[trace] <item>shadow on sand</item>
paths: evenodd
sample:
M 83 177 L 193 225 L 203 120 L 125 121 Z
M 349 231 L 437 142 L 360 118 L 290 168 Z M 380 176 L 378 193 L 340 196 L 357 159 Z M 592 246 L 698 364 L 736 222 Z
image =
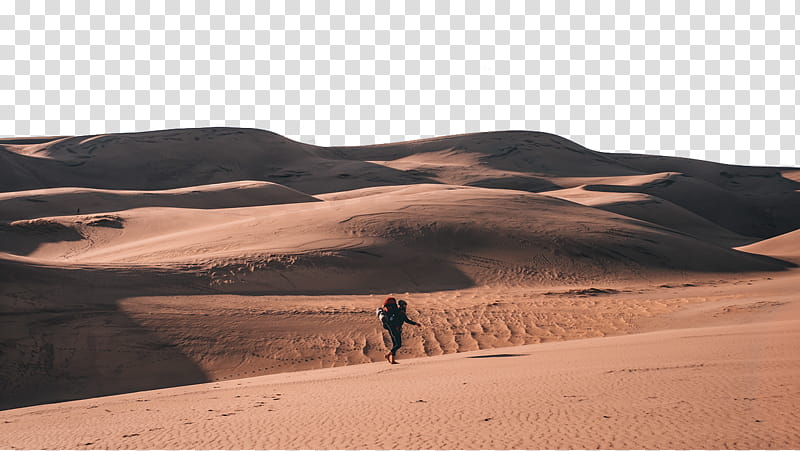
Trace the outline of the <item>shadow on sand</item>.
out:
M 302 287 L 281 287 L 256 281 L 244 284 L 215 286 L 209 276 L 196 268 L 110 267 L 79 266 L 63 267 L 39 265 L 0 258 L 0 361 L 0 409 L 5 409 L 207 382 L 211 381 L 208 374 L 162 330 L 146 326 L 121 308 L 120 301 L 133 296 L 181 296 L 234 294 L 255 296 L 305 293 Z M 424 291 L 441 287 L 418 285 L 423 276 L 414 274 L 405 276 L 401 272 L 394 275 L 396 291 Z M 306 294 L 354 294 L 353 283 L 333 280 Z M 448 281 L 457 288 L 471 286 L 472 281 L 454 267 L 442 267 Z M 199 316 L 179 320 L 205 322 L 202 312 L 188 308 L 180 314 Z M 213 335 L 200 339 L 214 340 Z
M 529 354 L 519 354 L 505 353 L 500 353 L 502 354 L 479 355 L 466 357 L 469 358 L 475 359 L 488 358 L 496 358 L 517 357 L 526 356 Z
M 206 372 L 171 343 L 166 342 L 155 333 L 142 327 L 117 306 L 118 294 L 134 281 L 130 274 L 103 274 L 98 271 L 64 270 L 15 264 L 0 260 L 0 362 L 0 409 L 5 409 L 175 386 L 207 382 Z M 140 291 L 150 291 L 143 284 Z

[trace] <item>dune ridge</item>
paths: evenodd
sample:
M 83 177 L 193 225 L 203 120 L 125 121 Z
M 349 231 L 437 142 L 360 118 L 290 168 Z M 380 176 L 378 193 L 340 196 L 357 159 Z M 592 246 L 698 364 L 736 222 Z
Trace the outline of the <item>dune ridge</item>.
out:
M 84 214 L 108 213 L 145 207 L 162 207 L 212 209 L 320 201 L 313 197 L 276 183 L 256 181 L 239 181 L 164 190 L 113 190 L 82 188 L 54 188 L 0 193 L 0 220 L 11 221 L 57 216 L 67 216 Z

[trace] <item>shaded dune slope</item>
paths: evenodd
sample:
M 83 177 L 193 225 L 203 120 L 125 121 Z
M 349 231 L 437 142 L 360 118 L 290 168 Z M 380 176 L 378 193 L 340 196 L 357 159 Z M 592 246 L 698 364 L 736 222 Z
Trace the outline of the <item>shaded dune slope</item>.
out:
M 750 242 L 788 232 L 800 228 L 800 185 L 793 169 L 742 167 L 680 158 L 643 155 L 606 154 L 590 150 L 558 136 L 535 132 L 511 131 L 461 135 L 408 142 L 351 148 L 330 148 L 327 154 L 338 157 L 367 160 L 444 183 L 507 189 L 515 189 L 541 193 L 583 186 L 585 190 L 626 193 L 640 193 L 660 198 L 716 224 L 734 234 L 752 238 Z
M 278 184 L 256 181 L 240 181 L 201 186 L 151 191 L 115 190 L 107 190 L 83 188 L 58 188 L 0 193 L 0 221 L 12 221 L 45 217 L 84 214 L 106 213 L 144 207 L 163 207 L 211 209 L 320 201 L 314 197 Z
M 2 153 L 13 166 L 4 171 L 24 176 L 24 184 L 8 177 L 3 189 L 7 191 L 59 187 L 77 187 L 107 189 L 167 189 L 243 180 L 260 180 L 264 174 L 274 170 L 277 176 L 285 168 L 313 157 L 310 146 L 295 142 L 271 132 L 244 129 L 208 128 L 68 137 L 31 145 L 6 145 Z M 255 173 L 260 177 L 247 177 Z
M 758 235 L 764 231 L 759 230 L 763 218 L 758 218 L 755 206 L 736 194 L 703 180 L 687 176 L 681 173 L 666 172 L 629 177 L 600 178 L 592 180 L 586 180 L 583 189 L 589 191 L 617 193 L 640 193 L 663 199 L 710 220 L 734 232 L 746 235 Z
M 205 382 L 209 378 L 197 361 L 176 347 L 174 342 L 165 341 L 158 332 L 144 327 L 119 306 L 119 300 L 132 293 L 159 295 L 181 295 L 201 293 L 205 290 L 192 274 L 183 274 L 156 268 L 96 268 L 77 265 L 67 267 L 0 253 L 0 360 L 0 409 Z
M 0 144 L 0 191 L 14 191 L 61 187 L 77 187 L 120 190 L 160 190 L 247 180 L 275 182 L 311 194 L 372 186 L 417 183 L 426 179 L 404 174 L 386 167 L 359 161 L 327 159 L 319 147 L 296 142 L 265 130 L 230 128 L 199 128 L 61 138 L 35 144 Z
M 751 243 L 759 239 L 742 235 L 725 228 L 719 224 L 731 224 L 731 229 L 754 231 L 745 225 L 756 223 L 759 219 L 746 214 L 747 210 L 754 214 L 753 209 L 746 206 L 738 205 L 745 212 L 728 210 L 720 211 L 716 205 L 723 205 L 742 204 L 738 200 L 712 190 L 706 192 L 719 203 L 715 204 L 708 199 L 694 200 L 686 200 L 687 193 L 695 189 L 687 185 L 664 195 L 663 191 L 667 188 L 650 188 L 661 183 L 670 185 L 676 176 L 670 173 L 662 175 L 652 175 L 599 180 L 572 188 L 548 191 L 547 195 L 616 213 L 667 227 L 695 237 L 727 247 Z M 687 207 L 692 207 L 704 214 L 696 213 Z M 670 197 L 682 205 L 671 202 Z M 709 220 L 709 216 L 717 221 Z
M 478 163 L 494 170 L 543 175 L 550 177 L 572 176 L 634 175 L 641 172 L 633 168 L 625 167 L 606 154 L 589 150 L 565 138 L 547 133 L 522 131 L 475 133 L 434 138 L 398 143 L 356 147 L 328 148 L 326 154 L 331 157 L 375 161 L 394 161 L 401 160 L 432 164 L 440 163 L 471 164 Z
M 786 233 L 800 228 L 800 171 L 791 168 L 735 166 L 682 158 L 641 155 L 616 154 L 612 157 L 621 163 L 647 173 L 676 172 L 686 179 L 692 179 L 702 182 L 696 189 L 686 192 L 687 199 L 679 195 L 665 198 L 709 219 L 737 233 L 760 238 L 766 238 Z M 711 198 L 703 202 L 698 199 L 706 198 L 706 191 L 715 192 L 716 199 Z M 708 185 L 713 185 L 720 189 L 711 191 Z M 733 202 L 723 199 L 721 195 L 728 196 Z M 733 213 L 737 212 L 742 218 L 736 218 Z

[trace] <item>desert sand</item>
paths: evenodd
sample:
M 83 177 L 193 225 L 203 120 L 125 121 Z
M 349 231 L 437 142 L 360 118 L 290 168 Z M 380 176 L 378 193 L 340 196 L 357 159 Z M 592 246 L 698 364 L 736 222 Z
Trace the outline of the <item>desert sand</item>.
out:
M 91 136 L 0 139 L 0 409 L 0 448 L 799 448 L 800 430 L 796 406 L 800 404 L 800 304 L 796 287 L 800 285 L 800 169 L 741 167 L 678 158 L 594 152 L 558 136 L 534 132 L 477 133 L 374 146 L 327 148 L 299 143 L 260 129 L 208 128 Z M 406 328 L 397 366 L 382 360 L 389 341 L 373 312 L 389 294 L 409 300 L 409 315 L 424 327 Z

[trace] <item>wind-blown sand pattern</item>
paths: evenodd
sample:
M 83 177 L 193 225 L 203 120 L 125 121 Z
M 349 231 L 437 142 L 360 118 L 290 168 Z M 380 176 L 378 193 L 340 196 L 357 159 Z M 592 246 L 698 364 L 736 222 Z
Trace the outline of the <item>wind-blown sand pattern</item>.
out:
M 555 135 L 531 132 L 482 133 L 363 147 L 327 148 L 301 144 L 262 130 L 213 128 L 91 136 L 0 140 L 0 409 L 0 448 L 799 448 L 800 436 L 796 407 L 800 400 L 800 306 L 796 287 L 800 285 L 800 169 L 731 166 L 676 158 L 596 153 Z M 424 326 L 406 329 L 398 366 L 382 360 L 388 340 L 373 312 L 388 294 L 409 300 L 409 316 Z

